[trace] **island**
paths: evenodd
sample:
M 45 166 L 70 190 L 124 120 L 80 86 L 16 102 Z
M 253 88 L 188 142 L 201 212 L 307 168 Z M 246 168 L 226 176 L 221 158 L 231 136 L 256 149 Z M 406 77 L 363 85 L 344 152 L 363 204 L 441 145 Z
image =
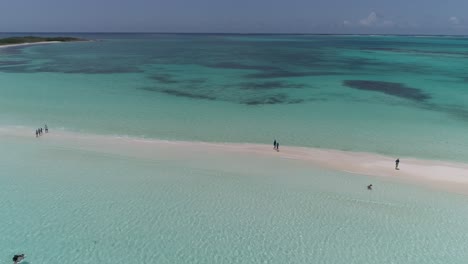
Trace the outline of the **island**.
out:
M 88 41 L 85 39 L 78 38 L 72 37 L 47 37 L 27 36 L 23 36 L 21 37 L 14 37 L 4 38 L 0 39 L 0 46 L 21 45 L 33 44 L 44 43 L 67 42 L 86 41 Z

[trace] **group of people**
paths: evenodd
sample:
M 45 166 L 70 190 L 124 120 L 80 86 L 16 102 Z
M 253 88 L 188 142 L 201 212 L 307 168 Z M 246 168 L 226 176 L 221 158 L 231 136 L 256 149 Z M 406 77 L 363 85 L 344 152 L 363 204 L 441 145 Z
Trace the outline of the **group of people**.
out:
M 44 133 L 42 132 L 48 133 L 48 128 L 46 124 L 44 127 L 44 130 L 42 127 L 37 129 L 36 130 L 35 135 L 36 133 L 36 137 L 40 136 Z
M 279 142 L 275 139 L 273 143 L 274 149 L 275 150 L 278 152 L 279 152 Z

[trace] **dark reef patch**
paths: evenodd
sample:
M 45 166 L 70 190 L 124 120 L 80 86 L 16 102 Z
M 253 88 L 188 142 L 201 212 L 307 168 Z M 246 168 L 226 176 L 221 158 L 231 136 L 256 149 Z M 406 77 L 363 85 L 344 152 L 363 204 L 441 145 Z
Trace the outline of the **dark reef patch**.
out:
M 190 79 L 187 81 L 189 84 L 196 85 L 202 84 L 207 82 L 207 79 L 205 78 L 199 78 L 197 79 Z
M 399 83 L 388 82 L 380 81 L 358 80 L 343 80 L 343 85 L 351 88 L 360 90 L 380 92 L 386 94 L 416 101 L 423 102 L 431 98 L 429 95 L 416 88 L 408 87 L 403 84 Z
M 141 90 L 153 92 L 159 92 L 162 90 L 157 88 L 151 87 L 139 87 L 135 89 Z
M 0 50 L 0 54 L 11 55 L 16 55 L 21 54 L 23 49 L 28 46 L 13 46 L 11 47 L 4 47 Z
M 274 70 L 278 70 L 279 68 L 271 66 L 259 65 L 250 65 L 233 62 L 220 62 L 222 63 L 210 64 L 204 66 L 212 68 L 231 69 L 251 70 L 269 71 Z
M 305 102 L 305 100 L 301 99 L 291 99 L 286 102 L 288 104 L 297 104 Z
M 357 71 L 365 71 L 366 74 L 373 75 L 382 73 L 386 73 L 390 71 L 395 72 L 403 72 L 408 73 L 408 72 L 420 74 L 427 74 L 427 72 L 432 72 L 435 70 L 428 66 L 419 64 L 404 63 L 400 63 L 384 61 L 380 61 L 372 59 L 362 58 L 347 58 L 345 59 L 341 59 L 336 66 L 344 70 L 348 70 L 352 72 Z
M 47 65 L 36 67 L 38 66 L 32 66 L 27 64 L 17 63 L 17 65 L 8 66 L 4 66 L 0 65 L 0 72 L 19 73 L 39 73 L 46 72 L 55 73 L 78 74 L 107 74 L 130 73 L 135 73 L 142 72 L 139 68 L 123 67 L 101 68 L 69 68 L 63 67 L 59 65 Z
M 276 94 L 263 97 L 255 98 L 248 99 L 241 102 L 242 103 L 248 105 L 254 106 L 255 105 L 263 105 L 284 104 L 295 104 L 304 102 L 304 100 L 300 99 L 291 99 L 285 94 L 279 93 L 281 94 Z
M 166 94 L 175 96 L 179 97 L 183 97 L 195 99 L 214 100 L 217 98 L 211 95 L 203 94 L 199 94 L 185 91 L 175 90 L 165 89 L 161 89 L 163 90 L 157 90 L 159 91 Z
M 255 79 L 259 79 L 278 78 L 289 78 L 296 77 L 317 76 L 337 75 L 341 74 L 339 73 L 330 71 L 308 72 L 295 72 L 282 70 L 280 71 L 269 71 L 257 73 L 249 74 L 245 75 L 246 78 Z
M 68 69 L 62 70 L 58 70 L 55 68 L 40 68 L 39 71 L 59 72 L 71 74 L 109 74 L 130 73 L 136 73 L 143 72 L 137 68 L 128 68 L 122 67 L 120 68 L 106 68 L 108 69 L 102 68 L 97 69 L 95 68 L 86 68 L 67 70 Z
M 466 121 L 467 119 L 468 121 L 468 110 L 459 106 L 445 106 L 441 108 L 441 109 L 448 113 L 460 118 Z
M 340 59 L 338 60 L 338 64 L 337 66 L 343 69 L 350 70 L 361 70 L 367 68 L 372 68 L 373 70 L 378 69 L 384 65 L 382 62 L 377 61 L 373 59 L 354 57 L 350 58 L 346 58 Z
M 5 67 L 17 65 L 23 65 L 29 63 L 29 61 L 23 60 L 22 61 L 16 60 L 9 60 L 11 61 L 5 60 L 7 61 L 0 61 L 0 67 L 4 67 L 5 65 Z
M 219 97 L 211 93 L 205 92 L 194 92 L 186 90 L 176 90 L 164 88 L 154 87 L 139 87 L 138 90 L 153 92 L 162 93 L 173 96 L 193 99 L 208 100 L 215 101 L 213 100 L 224 101 L 252 106 L 261 105 L 286 104 L 298 104 L 307 101 L 303 99 L 290 98 L 287 94 L 281 93 L 259 96 L 258 95 L 252 96 L 242 99 L 234 97 Z
M 178 83 L 178 81 L 174 80 L 172 76 L 168 74 L 153 74 L 150 78 L 159 82 L 159 83 L 168 84 Z
M 467 110 L 464 106 L 456 105 L 439 105 L 427 103 L 420 106 L 424 109 L 434 111 L 443 112 L 454 117 L 464 121 L 468 121 L 468 108 Z
M 298 89 L 303 88 L 306 86 L 303 84 L 298 84 L 288 83 L 280 81 L 269 81 L 267 82 L 251 82 L 241 83 L 240 85 L 240 89 L 245 90 L 263 90 L 282 89 Z
M 398 53 L 410 53 L 424 55 L 437 55 L 456 56 L 461 56 L 465 57 L 468 56 L 468 52 L 457 52 L 441 51 L 427 50 L 407 49 L 397 48 L 377 47 L 363 47 L 365 48 L 360 48 L 360 50 L 381 51 L 386 51 Z
M 456 117 L 462 119 L 460 120 L 468 121 L 468 110 L 458 106 L 445 106 L 447 107 L 442 107 L 442 110 Z
M 31 73 L 35 71 L 32 71 L 28 65 L 26 65 L 22 64 L 24 65 L 6 66 L 0 67 L 0 72 L 11 73 Z

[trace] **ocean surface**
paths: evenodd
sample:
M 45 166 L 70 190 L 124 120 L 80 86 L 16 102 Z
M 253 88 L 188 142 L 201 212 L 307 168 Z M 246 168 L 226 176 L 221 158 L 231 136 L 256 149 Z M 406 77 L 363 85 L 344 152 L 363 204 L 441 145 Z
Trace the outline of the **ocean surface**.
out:
M 3 124 L 40 126 L 46 123 L 51 127 L 93 133 L 126 135 L 140 137 L 205 141 L 271 143 L 275 137 L 284 145 L 306 146 L 381 153 L 392 156 L 407 156 L 468 162 L 468 142 L 465 135 L 468 130 L 468 74 L 466 70 L 468 54 L 468 38 L 440 37 L 266 35 L 255 36 L 231 35 L 216 35 L 103 34 L 99 35 L 76 35 L 95 41 L 0 49 L 0 120 Z
M 273 35 L 107 34 L 64 34 L 86 38 L 93 41 L 0 48 L 0 127 L 31 127 L 31 139 L 0 136 L 0 263 L 9 263 L 14 253 L 25 252 L 28 263 L 300 263 L 465 263 L 468 258 L 468 197 L 370 177 L 313 168 L 300 162 L 256 157 L 201 155 L 182 159 L 146 158 L 101 153 L 70 145 L 54 146 L 34 137 L 34 128 L 47 124 L 52 132 L 45 137 L 53 137 L 53 130 L 134 138 L 215 142 L 264 143 L 270 145 L 275 138 L 284 146 L 292 145 L 378 153 L 390 156 L 468 162 L 468 38 L 458 37 Z M 378 187 L 371 193 L 364 188 L 370 181 Z

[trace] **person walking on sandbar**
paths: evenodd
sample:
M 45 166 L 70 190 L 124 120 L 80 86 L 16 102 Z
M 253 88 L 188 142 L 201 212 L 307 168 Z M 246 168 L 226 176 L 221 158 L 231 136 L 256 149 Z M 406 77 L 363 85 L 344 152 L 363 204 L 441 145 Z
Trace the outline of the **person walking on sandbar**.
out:
M 276 149 L 276 145 L 277 143 L 276 138 L 273 143 L 274 149 L 275 150 Z
M 276 151 L 279 152 L 279 143 L 277 140 L 276 145 Z
M 44 129 L 46 134 L 47 132 L 48 134 L 48 128 L 46 123 Z
M 399 165 L 400 161 L 398 157 L 397 160 L 395 162 L 395 170 L 399 170 Z

